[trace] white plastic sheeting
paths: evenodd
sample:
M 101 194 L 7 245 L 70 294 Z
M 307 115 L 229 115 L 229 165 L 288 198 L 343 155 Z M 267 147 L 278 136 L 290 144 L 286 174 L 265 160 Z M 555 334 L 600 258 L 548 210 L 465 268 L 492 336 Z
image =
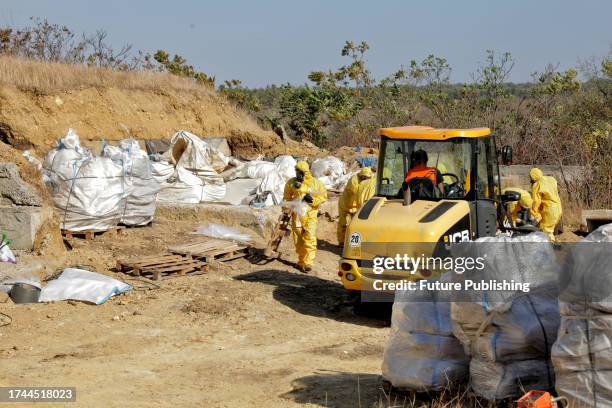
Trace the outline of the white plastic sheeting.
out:
M 328 156 L 324 158 L 316 159 L 312 164 L 310 169 L 313 176 L 319 178 L 322 183 L 324 184 L 327 189 L 338 189 L 342 188 L 346 185 L 348 178 L 345 179 L 346 171 L 345 164 L 339 159 L 333 156 Z
M 210 169 L 215 174 L 223 171 L 228 164 L 229 158 L 218 149 L 207 143 L 201 138 L 189 132 L 181 130 L 172 137 L 170 149 L 163 155 L 167 160 L 173 163 L 178 167 L 183 167 L 202 177 L 207 177 L 211 175 Z
M 612 224 L 607 224 L 597 229 L 583 240 L 573 245 L 568 256 L 569 262 L 566 278 L 567 285 L 560 295 L 561 325 L 557 339 L 551 352 L 556 374 L 556 391 L 568 399 L 570 407 L 612 407 L 612 275 L 608 273 L 612 260 Z
M 207 184 L 199 177 L 185 168 L 180 167 L 176 167 L 172 175 L 162 184 L 161 189 L 158 195 L 158 200 L 164 202 L 171 202 L 190 203 L 194 204 L 204 202 L 217 201 L 221 200 L 225 196 L 226 188 L 225 184 Z
M 156 162 L 151 162 L 152 171 L 152 175 L 159 184 L 163 183 L 173 176 L 175 167 L 167 161 L 160 161 Z
M 155 211 L 156 196 L 160 185 L 153 176 L 148 156 L 139 146 L 135 140 L 130 139 L 122 140 L 119 146 L 104 145 L 101 157 L 96 157 L 87 149 L 81 147 L 78 135 L 72 128 L 67 134 L 46 156 L 43 168 L 44 179 L 50 189 L 52 198 L 60 216 L 61 228 L 74 231 L 87 230 L 103 231 L 120 223 L 128 225 L 145 225 L 152 221 Z
M 439 391 L 467 380 L 469 361 L 460 342 L 453 336 L 450 312 L 450 295 L 446 292 L 411 290 L 402 290 L 395 293 L 390 334 L 384 353 L 382 369 L 383 377 L 395 387 L 416 392 Z
M 178 131 L 171 140 L 171 147 L 163 156 L 163 160 L 153 164 L 153 177 L 162 183 L 160 192 L 157 200 L 169 202 L 196 203 L 218 201 L 224 198 L 226 190 L 225 182 L 219 173 L 226 167 L 230 159 L 217 149 L 213 147 L 194 134 L 184 131 Z
M 48 282 L 41 292 L 39 302 L 49 302 L 65 300 L 75 300 L 88 302 L 96 304 L 101 304 L 113 296 L 127 291 L 131 289 L 130 285 L 107 276 L 85 270 L 73 268 L 66 268 L 58 278 Z
M 504 236 L 481 238 L 472 243 L 461 244 L 450 248 L 453 256 L 483 257 L 484 269 L 467 271 L 463 274 L 453 274 L 453 280 L 459 281 L 470 280 L 478 282 L 501 281 L 529 282 L 531 291 L 525 293 L 521 291 L 471 290 L 453 294 L 451 313 L 453 332 L 471 358 L 470 365 L 470 385 L 477 395 L 492 400 L 521 397 L 524 389 L 538 389 L 549 390 L 554 388 L 554 370 L 549 356 L 559 325 L 560 319 L 557 301 L 557 283 L 559 271 L 553 247 L 543 233 L 534 233 L 512 238 Z
M 259 179 L 260 182 L 250 200 L 256 201 L 263 206 L 271 206 L 280 204 L 283 198 L 284 188 L 287 181 L 295 176 L 295 166 L 297 163 L 293 157 L 288 155 L 280 155 L 272 162 L 258 159 L 245 163 L 238 163 L 236 170 L 232 171 L 231 178 L 238 178 Z
M 273 164 L 273 167 L 263 175 L 261 184 L 257 187 L 256 194 L 259 196 L 269 192 L 273 194 L 273 203 L 265 203 L 269 206 L 275 204 L 280 204 L 283 199 L 284 188 L 287 181 L 296 176 L 295 169 L 296 161 L 292 156 L 284 155 L 276 158 Z
M 242 178 L 240 179 L 236 179 L 226 182 L 226 193 L 222 201 L 224 203 L 235 205 L 247 205 L 255 198 L 257 189 L 261 183 L 261 179 L 256 179 Z
M 302 198 L 297 198 L 290 201 L 283 200 L 281 203 L 282 206 L 290 209 L 296 216 L 298 220 L 304 217 L 309 208 L 309 204 L 305 202 Z
M 117 225 L 120 221 L 124 211 L 127 194 L 123 166 L 106 157 L 94 157 L 88 149 L 81 148 L 78 137 L 71 128 L 67 136 L 60 141 L 57 146 L 48 153 L 45 159 L 44 167 L 49 177 L 48 184 L 51 190 L 51 196 L 60 216 L 61 228 L 76 231 L 88 229 L 102 231 Z
M 218 224 L 212 223 L 205 226 L 201 226 L 196 229 L 195 234 L 203 235 L 215 238 L 240 241 L 244 242 L 248 242 L 252 240 L 252 238 L 250 235 L 240 232 L 238 229 Z
M 5 235 L 2 235 L 2 237 L 0 240 L 0 262 L 9 263 L 16 263 L 16 259 L 11 249 L 10 249 L 8 240 L 7 240 Z
M 149 158 L 146 152 L 141 149 L 137 141 L 133 139 L 126 139 L 119 142 L 119 147 L 107 145 L 103 148 L 103 155 L 110 158 L 114 161 L 123 164 L 127 194 L 125 201 L 125 205 L 121 219 L 122 224 L 133 226 L 145 225 L 152 222 L 156 208 L 156 200 L 160 187 L 157 179 L 153 177 L 153 172 Z
M 243 178 L 262 179 L 269 173 L 275 171 L 275 164 L 272 162 L 260 160 L 255 160 L 245 164 L 237 175 L 239 177 Z

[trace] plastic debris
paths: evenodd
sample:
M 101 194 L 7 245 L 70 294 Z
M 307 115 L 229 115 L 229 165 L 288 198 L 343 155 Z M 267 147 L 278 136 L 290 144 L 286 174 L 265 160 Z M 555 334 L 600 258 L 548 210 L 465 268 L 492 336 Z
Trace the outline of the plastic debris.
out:
M 525 389 L 550 390 L 554 388 L 555 375 L 550 356 L 552 345 L 556 338 L 560 320 L 559 310 L 557 304 L 559 267 L 552 245 L 542 232 L 512 238 L 505 236 L 480 238 L 475 241 L 450 246 L 453 257 L 466 256 L 483 259 L 484 268 L 474 269 L 461 274 L 453 273 L 453 281 L 502 282 L 530 283 L 529 292 L 518 290 L 467 290 L 453 293 L 451 312 L 453 323 L 453 332 L 463 345 L 466 353 L 470 355 L 470 385 L 476 394 L 490 400 L 500 400 L 520 397 Z
M 2 234 L 2 238 L 0 241 L 0 262 L 11 263 L 15 264 L 16 262 L 16 258 L 9 246 L 10 242 L 7 238 L 6 234 Z
M 298 218 L 303 218 L 308 210 L 309 205 L 300 198 L 295 199 L 290 201 L 285 201 L 287 200 L 281 202 L 281 206 L 289 208 Z
M 112 296 L 129 291 L 132 287 L 128 284 L 104 275 L 80 269 L 72 268 L 66 268 L 57 279 L 48 281 L 46 286 L 42 290 L 40 295 L 39 302 L 49 302 L 65 300 L 75 300 L 99 304 L 106 302 Z
M 573 244 L 567 257 L 570 261 L 564 273 L 563 279 L 566 283 L 559 297 L 561 313 L 561 323 L 559 334 L 551 352 L 556 374 L 556 389 L 559 395 L 567 398 L 571 407 L 605 407 L 612 406 L 612 275 L 608 273 L 612 259 L 612 224 L 607 224 L 594 231 L 583 240 Z
M 252 237 L 249 235 L 241 232 L 237 229 L 218 224 L 211 223 L 205 226 L 198 227 L 194 233 L 211 237 L 216 238 L 246 242 L 252 241 Z
M 448 292 L 423 290 L 396 290 L 393 308 L 391 330 L 384 353 L 382 369 L 383 377 L 396 388 L 418 392 L 439 391 L 465 381 L 468 373 L 469 361 L 460 342 L 453 336 L 450 312 L 450 296 Z M 443 276 L 441 280 L 448 278 Z
M 346 173 L 346 169 L 344 163 L 339 159 L 333 156 L 327 156 L 327 157 L 315 160 L 310 167 L 311 172 L 313 176 L 320 179 L 327 189 L 338 189 L 339 187 L 338 183 Z M 343 184 L 347 184 L 345 180 Z

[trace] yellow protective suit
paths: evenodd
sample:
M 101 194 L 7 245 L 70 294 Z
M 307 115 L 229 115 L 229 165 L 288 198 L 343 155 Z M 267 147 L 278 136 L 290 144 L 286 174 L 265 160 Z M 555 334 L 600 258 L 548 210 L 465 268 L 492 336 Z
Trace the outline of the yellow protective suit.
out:
M 562 208 L 557 186 L 557 181 L 552 177 L 543 175 L 542 171 L 538 168 L 532 168 L 529 173 L 532 182 L 531 195 L 533 201 L 531 209 L 531 214 L 539 223 L 539 228 L 548 235 L 552 242 L 555 240 L 554 235 L 554 230 L 560 219 L 562 214 Z
M 371 198 L 373 197 L 376 192 L 376 187 L 377 181 L 375 177 L 361 181 L 358 188 L 357 193 L 357 206 L 358 210 Z
M 301 217 L 294 212 L 291 217 L 292 235 L 298 257 L 298 267 L 303 268 L 312 266 L 315 257 L 317 244 L 316 232 L 318 208 L 321 204 L 327 200 L 327 191 L 323 183 L 311 175 L 308 164 L 304 161 L 299 161 L 295 168 L 301 171 L 305 174 L 304 180 L 298 188 L 295 184 L 296 179 L 292 178 L 286 183 L 284 191 L 284 201 L 302 200 L 306 194 L 310 194 L 314 201 L 310 204 L 304 203 L 307 207 L 305 214 Z
M 445 174 L 448 173 L 447 167 L 442 163 L 438 163 L 437 169 L 441 174 Z M 456 180 L 453 177 L 449 176 L 443 176 L 443 182 L 450 185 L 451 184 Z
M 517 187 L 508 187 L 501 192 L 504 194 L 508 191 L 513 191 L 519 193 L 520 197 L 519 201 L 513 202 L 507 202 L 507 208 L 508 214 L 511 218 L 513 225 L 516 226 L 516 222 L 518 218 L 519 213 L 523 210 L 531 210 L 532 204 L 532 199 L 530 193 L 525 190 L 521 189 Z
M 339 198 L 338 204 L 339 220 L 337 230 L 337 240 L 341 246 L 344 242 L 347 225 L 349 225 L 353 215 L 356 213 L 359 207 L 357 204 L 357 193 L 361 178 L 373 176 L 370 167 L 364 167 L 356 174 L 350 178 L 344 190 Z

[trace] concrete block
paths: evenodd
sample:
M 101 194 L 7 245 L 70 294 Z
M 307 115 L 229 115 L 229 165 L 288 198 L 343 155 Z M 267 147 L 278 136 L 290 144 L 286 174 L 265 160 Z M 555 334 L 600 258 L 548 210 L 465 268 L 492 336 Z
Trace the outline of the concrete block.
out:
M 589 233 L 593 231 L 599 227 L 606 224 L 612 223 L 612 209 L 599 209 L 597 210 L 582 210 L 581 215 L 581 230 Z
M 45 207 L 11 206 L 0 206 L 0 231 L 4 232 L 12 242 L 11 249 L 28 250 L 33 249 L 37 234 L 39 230 L 46 221 L 51 219 L 53 214 L 51 208 Z
M 199 204 L 169 203 L 158 203 L 157 207 L 156 214 L 162 216 L 167 219 L 174 219 L 189 220 L 194 222 L 194 229 L 200 225 L 206 225 L 210 223 L 215 223 L 230 227 L 235 227 L 246 232 L 254 232 L 257 234 L 251 234 L 254 239 L 258 239 L 267 242 L 280 215 L 281 209 L 277 206 L 259 209 L 253 209 L 246 205 L 230 205 L 205 203 Z
M 20 176 L 17 168 L 14 163 L 0 163 L 0 204 L 2 203 L 2 199 L 8 200 L 8 204 L 12 204 L 26 206 L 42 206 L 42 200 L 32 187 L 26 183 Z
M 534 167 L 540 168 L 546 176 L 553 176 L 557 181 L 559 190 L 561 194 L 567 194 L 565 181 L 571 185 L 582 182 L 585 169 L 583 166 L 564 166 L 562 167 L 554 165 L 508 165 L 510 166 L 499 165 L 502 188 L 513 187 L 517 187 L 529 191 L 531 190 L 531 183 L 529 173 L 530 169 Z

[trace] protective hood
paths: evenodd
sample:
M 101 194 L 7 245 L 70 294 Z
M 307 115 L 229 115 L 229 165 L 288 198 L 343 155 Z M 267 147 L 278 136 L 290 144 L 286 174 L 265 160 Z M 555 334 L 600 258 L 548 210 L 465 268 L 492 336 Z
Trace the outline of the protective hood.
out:
M 543 172 L 538 168 L 535 167 L 530 170 L 529 174 L 532 182 L 535 182 L 539 180 L 543 177 Z
M 362 178 L 371 178 L 372 176 L 372 171 L 370 167 L 364 167 L 360 170 L 359 175 Z
M 300 171 L 304 173 L 304 179 L 305 181 L 311 179 L 312 177 L 308 163 L 305 161 L 300 161 L 296 164 L 295 169 L 296 171 Z

